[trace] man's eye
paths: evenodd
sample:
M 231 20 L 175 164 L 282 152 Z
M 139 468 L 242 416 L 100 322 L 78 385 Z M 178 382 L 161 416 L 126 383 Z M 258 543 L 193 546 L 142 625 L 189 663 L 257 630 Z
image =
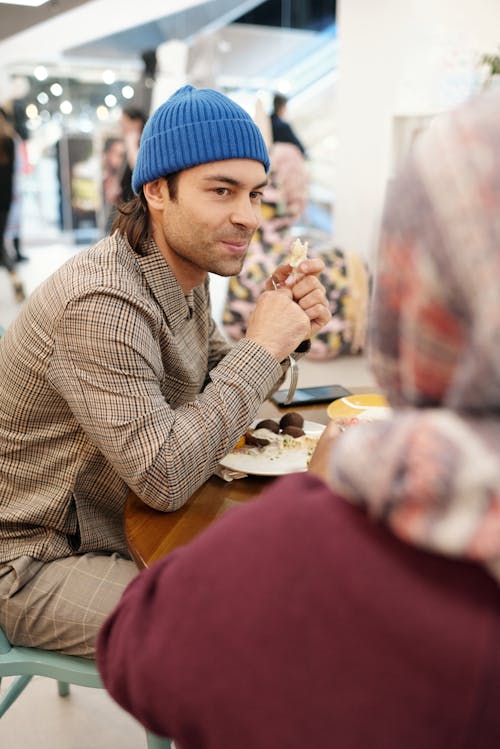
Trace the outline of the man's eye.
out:
M 250 194 L 250 199 L 253 201 L 261 201 L 263 196 L 263 193 L 259 191 L 252 191 Z
M 214 192 L 218 195 L 224 196 L 229 194 L 229 189 L 226 187 L 219 187 L 214 189 Z

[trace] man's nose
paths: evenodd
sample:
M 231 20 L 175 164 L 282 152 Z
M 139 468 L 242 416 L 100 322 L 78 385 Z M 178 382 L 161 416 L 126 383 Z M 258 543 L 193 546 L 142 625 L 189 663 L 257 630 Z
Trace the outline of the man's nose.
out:
M 231 222 L 234 224 L 238 224 L 254 230 L 257 229 L 261 222 L 261 206 L 255 204 L 249 199 L 243 199 L 238 202 L 237 206 L 235 206 L 231 215 Z

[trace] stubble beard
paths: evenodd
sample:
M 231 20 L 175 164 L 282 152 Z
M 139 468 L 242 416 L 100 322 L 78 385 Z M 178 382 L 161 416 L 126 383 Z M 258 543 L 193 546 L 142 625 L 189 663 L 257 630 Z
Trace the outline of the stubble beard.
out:
M 234 237 L 215 237 L 212 241 L 205 244 L 200 248 L 198 257 L 193 257 L 192 261 L 201 263 L 201 267 L 208 272 L 224 277 L 230 277 L 239 275 L 245 262 L 253 233 L 249 236 L 247 232 L 242 236 Z M 217 245 L 221 242 L 232 241 L 247 241 L 247 246 L 244 254 L 233 255 L 229 254 L 223 255 L 219 255 L 217 249 Z
M 245 255 L 228 259 L 220 259 L 220 262 L 215 261 L 209 269 L 209 272 L 213 273 L 222 277 L 230 277 L 240 275 L 247 253 Z M 228 267 L 230 262 L 231 267 Z
M 219 236 L 204 238 L 199 244 L 195 244 L 192 237 L 186 246 L 180 237 L 176 236 L 170 231 L 168 226 L 163 226 L 163 234 L 171 253 L 184 262 L 188 262 L 200 269 L 224 277 L 236 276 L 240 274 L 247 255 L 251 240 L 255 232 L 241 231 L 232 233 L 227 232 Z M 217 246 L 220 242 L 232 242 L 244 241 L 248 244 L 244 254 L 240 255 L 218 255 Z

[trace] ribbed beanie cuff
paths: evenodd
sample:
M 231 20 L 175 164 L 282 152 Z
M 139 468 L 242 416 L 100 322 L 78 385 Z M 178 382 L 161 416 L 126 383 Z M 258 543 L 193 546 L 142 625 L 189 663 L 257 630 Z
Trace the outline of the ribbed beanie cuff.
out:
M 153 113 L 143 131 L 138 155 L 132 178 L 132 188 L 137 195 L 144 184 L 178 171 L 209 162 L 237 158 L 245 158 L 262 162 L 267 173 L 269 166 L 269 156 L 261 132 L 248 113 L 241 107 L 223 94 L 210 89 L 196 89 L 189 85 L 181 88 Z

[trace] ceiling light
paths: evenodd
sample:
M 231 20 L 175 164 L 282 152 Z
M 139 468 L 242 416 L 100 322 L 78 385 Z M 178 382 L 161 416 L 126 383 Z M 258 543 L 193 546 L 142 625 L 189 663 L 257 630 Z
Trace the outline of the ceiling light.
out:
M 45 80 L 48 76 L 48 72 L 46 68 L 44 66 L 40 65 L 36 67 L 34 71 L 34 75 L 37 79 L 37 80 L 41 81 Z
M 96 114 L 99 120 L 103 121 L 108 119 L 109 117 L 109 110 L 103 105 L 99 105 L 96 109 Z
M 2 4 L 22 5 L 24 6 L 37 7 L 45 4 L 49 0 L 2 0 Z
M 285 79 L 280 79 L 277 83 L 277 84 L 276 88 L 278 92 L 285 95 L 289 93 L 291 89 L 291 84 L 289 80 Z
M 115 82 L 116 78 L 115 72 L 109 69 L 102 72 L 102 78 L 105 84 L 111 84 Z

